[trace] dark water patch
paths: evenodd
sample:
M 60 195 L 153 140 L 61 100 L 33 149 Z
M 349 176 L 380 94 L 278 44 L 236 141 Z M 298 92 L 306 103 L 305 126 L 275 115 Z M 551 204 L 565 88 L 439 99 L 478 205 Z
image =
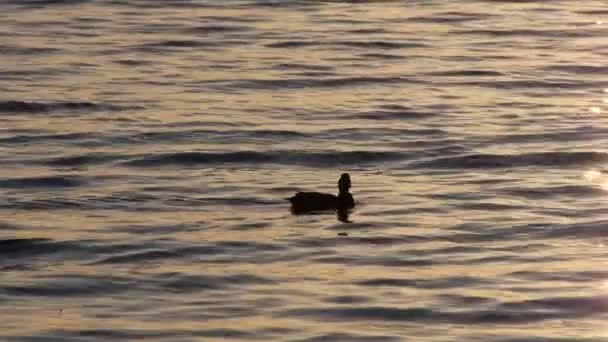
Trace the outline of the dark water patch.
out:
M 177 209 L 183 211 L 195 211 L 210 207 L 216 210 L 223 210 L 228 206 L 233 207 L 235 211 L 238 207 L 251 206 L 258 206 L 279 205 L 287 203 L 280 197 L 268 199 L 253 197 L 222 197 L 199 198 L 180 195 L 150 194 L 144 192 L 130 191 L 112 193 L 108 195 L 88 195 L 76 197 L 66 197 L 59 194 L 45 194 L 34 198 L 19 196 L 7 196 L 0 204 L 0 208 L 7 209 L 32 210 L 54 210 L 69 209 L 92 210 L 118 210 L 132 212 L 171 212 Z M 146 226 L 136 225 L 122 229 L 123 232 L 138 234 L 155 232 L 156 234 L 199 230 L 199 227 L 176 225 Z M 28 187 L 37 190 L 41 188 L 62 190 L 69 185 L 62 184 L 58 185 L 35 184 Z M 257 226 L 237 226 L 233 229 L 253 229 Z M 12 189 L 23 189 L 17 185 L 10 184 Z M 0 181 L 0 190 L 2 185 Z
M 165 225 L 134 225 L 120 226 L 112 227 L 112 230 L 118 232 L 122 232 L 134 234 L 150 235 L 153 234 L 174 234 L 180 232 L 186 232 L 199 231 L 200 227 L 195 225 L 185 224 L 167 224 Z
M 279 8 L 277 7 L 285 8 L 289 8 L 295 10 L 299 9 L 304 10 L 311 8 L 315 8 L 319 5 L 317 3 L 308 1 L 300 0 L 285 1 L 267 0 L 249 0 L 242 4 L 243 7 L 251 7 L 255 8 L 260 7 L 264 7 Z
M 363 127 L 359 128 L 348 128 L 330 129 L 322 131 L 322 137 L 327 138 L 352 140 L 356 141 L 360 139 L 367 139 L 371 136 L 396 137 L 400 138 L 407 137 L 417 137 L 416 141 L 399 142 L 398 144 L 412 148 L 419 147 L 427 147 L 443 145 L 447 142 L 452 143 L 457 141 L 455 140 L 444 139 L 450 135 L 446 131 L 439 129 L 427 129 L 423 128 L 411 129 L 404 129 L 384 127 L 382 128 Z M 380 107 L 379 111 L 384 112 L 389 112 L 399 113 L 412 111 L 417 114 L 416 110 L 404 108 L 388 108 Z M 370 112 L 362 112 L 364 113 L 347 114 L 345 118 L 349 118 L 356 117 L 360 115 L 364 116 L 371 115 Z
M 79 198 L 78 203 L 83 207 L 81 208 L 90 210 L 99 209 L 105 210 L 110 209 L 120 209 L 132 211 L 151 211 L 155 210 L 160 211 L 164 210 L 169 211 L 174 210 L 176 206 L 182 206 L 186 209 L 196 205 L 196 201 L 188 200 L 183 197 L 176 198 L 159 195 L 152 195 L 140 192 L 132 191 L 123 191 L 119 192 L 115 192 L 109 195 L 93 196 L 83 196 Z M 165 228 L 168 229 L 179 229 L 180 225 L 174 225 Z
M 534 4 L 538 4 L 542 3 L 537 0 L 483 0 L 480 2 L 499 3 L 507 3 L 526 4 L 530 3 Z M 546 0 L 545 3 L 554 2 L 559 2 L 559 0 Z
M 171 143 L 200 141 L 204 139 L 206 141 L 216 141 L 219 143 L 228 143 L 250 141 L 257 141 L 263 139 L 267 139 L 273 141 L 289 139 L 295 139 L 310 138 L 314 135 L 291 130 L 273 130 L 269 129 L 247 130 L 225 130 L 197 129 L 195 130 L 186 130 L 172 131 L 158 130 L 121 137 L 121 140 L 128 144 L 137 143 L 153 143 L 166 142 Z
M 499 29 L 477 29 L 469 30 L 464 29 L 460 30 L 451 30 L 449 34 L 460 35 L 478 35 L 494 37 L 516 37 L 520 36 L 525 37 L 541 37 L 561 39 L 570 38 L 588 38 L 602 35 L 603 33 L 592 30 L 576 29 L 567 30 L 551 29 L 511 29 L 507 30 Z
M 343 239 L 336 239 L 339 243 L 344 244 L 344 243 L 349 244 L 375 245 L 399 245 L 405 243 L 413 243 L 427 241 L 427 237 L 413 236 L 400 236 L 396 237 L 386 236 L 372 236 L 352 237 L 347 240 L 347 242 Z
M 382 41 L 344 41 L 336 44 L 341 46 L 368 49 L 394 49 L 417 48 L 423 48 L 428 47 L 427 45 L 422 43 L 406 42 Z
M 387 121 L 398 120 L 411 120 L 431 118 L 437 115 L 437 113 L 428 112 L 424 112 L 410 108 L 403 107 L 399 106 L 395 106 L 392 108 L 388 108 L 377 110 L 371 110 L 366 112 L 362 112 L 349 115 L 348 118 L 370 120 L 382 121 L 389 120 Z
M 560 167 L 577 167 L 598 164 L 608 160 L 608 155 L 600 152 L 540 152 L 538 153 L 527 153 L 506 155 L 488 154 L 474 154 L 451 157 L 438 158 L 428 161 L 415 163 L 414 166 L 426 168 L 468 168 L 479 169 L 506 168 L 545 166 Z
M 372 299 L 371 298 L 364 296 L 336 296 L 332 297 L 328 297 L 327 299 L 326 297 L 324 301 L 328 303 L 349 305 L 365 303 L 370 301 Z
M 518 312 L 543 312 L 555 314 L 563 318 L 578 318 L 596 316 L 608 313 L 608 298 L 599 296 L 595 297 L 587 296 L 582 296 L 578 297 L 553 297 L 505 303 L 498 307 L 501 309 Z
M 195 34 L 199 34 L 203 35 L 223 33 L 241 32 L 248 31 L 254 31 L 255 29 L 254 27 L 241 25 L 228 25 L 212 24 L 208 24 L 210 25 L 205 25 L 190 27 L 184 30 L 186 33 Z
M 521 337 L 507 337 L 498 339 L 492 338 L 495 342 L 603 342 L 604 338 L 588 338 L 578 337 L 574 338 L 552 337 L 541 337 L 533 335 Z M 482 341 L 487 338 L 482 337 L 478 338 L 472 337 L 468 340 L 477 340 Z
M 509 233 L 507 230 L 500 230 L 496 231 L 483 231 L 476 233 L 461 233 L 445 235 L 440 236 L 435 238 L 438 240 L 446 241 L 454 243 L 478 243 L 483 242 L 504 241 L 505 239 L 518 240 L 524 240 L 530 237 L 526 234 L 530 233 L 525 231 L 524 232 L 518 231 Z M 479 261 L 493 261 L 491 260 L 479 259 Z M 467 263 L 474 262 L 469 260 Z
M 191 292 L 197 292 L 207 290 L 225 290 L 231 287 L 240 287 L 254 285 L 273 285 L 277 283 L 276 280 L 248 274 L 233 274 L 225 276 L 195 275 L 190 275 L 174 274 L 172 275 L 164 275 L 161 280 L 163 287 L 172 291 L 180 293 Z
M 361 29 L 356 29 L 348 30 L 348 33 L 357 34 L 385 34 L 391 32 L 383 28 L 363 28 Z
M 595 239 L 608 237 L 608 233 L 605 228 L 608 222 L 602 220 L 598 221 L 593 221 L 581 223 L 565 224 L 547 224 L 536 227 L 530 232 L 537 238 L 564 239 L 564 238 L 573 239 Z
M 524 210 L 529 209 L 529 206 L 523 205 L 506 204 L 500 203 L 479 202 L 477 203 L 460 203 L 452 205 L 453 207 L 462 209 L 467 210 L 490 211 L 499 211 L 520 210 Z
M 0 231 L 17 230 L 25 230 L 29 229 L 28 227 L 24 227 L 16 224 L 5 222 L 0 221 Z
M 366 258 L 360 257 L 327 256 L 326 256 L 313 259 L 312 262 L 331 264 L 356 265 L 376 266 L 393 267 L 419 267 L 430 266 L 436 263 L 432 259 L 414 258 L 406 259 L 408 258 L 384 257 L 370 257 Z
M 378 22 L 371 20 L 367 20 L 363 18 L 357 18 L 345 16 L 340 16 L 333 18 L 324 18 L 315 22 L 326 24 L 337 24 L 359 26 L 368 26 L 377 25 Z M 335 0 L 334 3 L 354 3 L 361 2 L 360 0 Z
M 45 297 L 49 296 L 58 297 L 70 297 L 91 296 L 106 295 L 112 293 L 122 292 L 128 290 L 132 290 L 135 284 L 133 280 L 125 278 L 114 277 L 106 275 L 102 276 L 62 275 L 60 279 L 27 286 L 6 286 L 0 287 L 0 290 L 15 296 L 36 296 Z
M 449 247 L 430 249 L 414 249 L 416 250 L 410 249 L 405 250 L 402 252 L 410 255 L 421 256 L 449 256 L 453 257 L 457 254 L 470 254 L 477 255 L 487 250 L 484 248 L 473 246 L 453 246 Z M 432 241 L 431 239 L 428 240 Z
M 574 129 L 554 131 L 555 132 L 538 132 L 534 134 L 520 134 L 522 133 L 506 134 L 497 136 L 492 139 L 492 144 L 498 145 L 503 144 L 513 144 L 553 142 L 574 141 L 587 141 L 602 138 L 608 134 L 608 130 L 598 127 L 577 127 Z M 512 104 L 500 104 L 512 106 Z M 528 109 L 535 109 L 533 108 L 525 108 Z
M 449 86 L 473 86 L 493 89 L 510 90 L 525 90 L 532 96 L 533 93 L 531 91 L 540 89 L 545 90 L 561 89 L 568 90 L 594 90 L 608 85 L 606 82 L 594 82 L 586 80 L 576 79 L 578 80 L 550 80 L 546 79 L 544 80 L 493 80 L 463 81 L 445 82 L 444 85 Z
M 482 225 L 459 225 L 452 228 L 454 230 L 465 231 L 469 233 L 456 233 L 440 236 L 436 236 L 436 239 L 457 243 L 467 243 L 493 241 L 510 241 L 515 244 L 502 247 L 496 247 L 492 249 L 493 251 L 514 252 L 518 252 L 517 255 L 521 255 L 521 252 L 527 252 L 543 250 L 551 247 L 541 243 L 530 243 L 529 241 L 532 237 L 537 238 L 537 235 L 544 234 L 554 229 L 562 227 L 570 227 L 567 225 L 561 225 L 549 222 L 545 223 L 540 222 L 538 223 L 530 223 L 517 225 L 492 223 L 486 226 Z M 519 243 L 520 240 L 529 242 L 522 244 Z M 589 223 L 593 226 L 595 223 Z
M 429 137 L 407 141 L 396 141 L 399 137 L 395 136 L 394 141 L 387 141 L 386 144 L 394 149 L 405 150 L 418 153 L 421 158 L 424 156 L 427 157 L 451 155 L 460 155 L 471 151 L 472 150 L 464 145 L 461 139 L 448 138 L 443 140 L 440 136 L 441 135 L 429 134 Z M 391 135 L 387 134 L 386 138 L 392 137 Z
M 307 238 L 302 238 L 290 241 L 289 242 L 290 246 L 315 249 L 319 248 L 334 247 L 340 245 L 372 245 L 385 246 L 407 244 L 412 244 L 433 241 L 433 237 L 428 237 L 416 235 L 412 235 L 408 236 L 349 236 L 347 239 L 334 237 L 330 238 L 317 238 L 313 239 Z M 341 226 L 335 229 L 344 229 L 345 227 Z
M 267 222 L 256 222 L 252 223 L 243 223 L 237 224 L 226 228 L 235 231 L 244 231 L 255 230 L 259 230 L 271 227 L 272 225 L 271 223 Z
M 150 123 L 142 122 L 140 123 L 141 127 L 156 130 L 171 128 L 183 128 L 192 129 L 193 127 L 202 126 L 209 128 L 210 127 L 220 127 L 224 128 L 229 127 L 234 127 L 243 128 L 243 122 L 235 121 L 214 121 L 211 119 L 207 119 L 205 120 L 183 121 L 174 122 Z M 198 116 L 203 113 L 197 113 Z
M 164 47 L 190 48 L 199 47 L 203 47 L 212 45 L 216 44 L 210 42 L 193 40 L 169 40 L 160 42 L 147 45 L 147 46 Z
M 201 49 L 218 49 L 223 48 L 229 45 L 241 45 L 247 43 L 244 41 L 225 40 L 220 43 L 208 40 L 167 40 L 163 41 L 144 44 L 134 47 L 134 48 L 142 52 L 152 53 L 167 52 L 180 50 Z M 157 85 L 162 85 L 162 82 L 148 82 Z
M 496 185 L 515 182 L 517 181 L 516 179 L 508 178 L 489 178 L 487 179 L 474 179 L 468 180 L 465 182 L 469 184 L 480 185 Z
M 120 59 L 122 60 L 115 60 L 114 63 L 122 65 L 131 67 L 142 66 L 151 64 L 151 62 L 144 60 Z
M 572 11 L 575 13 L 587 15 L 591 15 L 598 16 L 602 15 L 603 16 L 607 16 L 608 14 L 608 10 L 607 10 L 599 8 L 598 9 L 590 10 L 578 10 L 576 9 Z
M 4 266 L 0 266 L 0 272 L 15 272 L 34 271 L 38 269 L 38 268 L 32 265 L 26 264 L 12 264 L 14 265 Z M 0 299 L 0 302 L 2 302 L 2 299 Z
M 533 188 L 515 187 L 502 188 L 499 191 L 511 196 L 522 197 L 535 200 L 546 199 L 557 197 L 565 197 L 586 198 L 591 197 L 606 196 L 607 194 L 606 190 L 596 186 L 574 185 L 564 185 L 560 186 L 536 187 Z
M 465 69 L 466 70 L 461 70 L 441 71 L 425 73 L 427 74 L 425 75 L 432 76 L 458 77 L 495 77 L 504 76 L 504 74 L 500 72 L 496 71 L 489 70 L 485 70 Z
M 352 87 L 376 85 L 420 84 L 422 81 L 403 77 L 393 76 L 380 77 L 366 76 L 360 76 L 358 77 L 324 78 L 298 78 L 276 79 L 259 79 L 228 81 L 215 81 L 207 83 L 211 86 L 218 86 L 231 89 L 268 90 L 294 89 L 313 88 L 335 88 Z
M 72 337 L 76 340 L 80 340 L 83 338 L 90 339 L 117 340 L 149 339 L 160 338 L 166 338 L 189 337 L 193 335 L 187 331 L 161 330 L 156 330 L 148 329 L 144 330 L 132 329 L 123 329 L 119 330 L 100 328 L 96 329 L 92 328 L 90 329 L 84 329 L 75 331 L 71 330 L 56 330 L 48 332 L 45 336 L 55 336 L 59 339 L 69 338 L 70 342 Z M 45 338 L 41 338 L 41 340 L 46 340 Z
M 83 166 L 102 164 L 126 158 L 123 156 L 112 154 L 95 153 L 95 154 L 78 155 L 57 157 L 46 160 L 42 163 L 50 166 L 73 167 L 85 167 Z
M 528 324 L 532 322 L 539 322 L 547 320 L 564 318 L 573 318 L 573 316 L 566 313 L 505 310 L 501 308 L 494 310 L 465 311 L 457 312 L 441 311 L 425 308 L 401 308 L 368 306 L 370 307 L 340 308 L 329 307 L 314 309 L 316 308 L 296 309 L 288 310 L 277 315 L 277 317 L 282 316 L 305 318 L 310 318 L 317 320 L 340 322 L 345 321 L 368 321 L 391 322 L 426 322 L 436 324 L 436 322 L 466 324 Z
M 557 256 L 542 257 L 543 258 L 522 256 L 518 254 L 513 254 L 511 255 L 500 255 L 484 257 L 464 259 L 460 260 L 451 260 L 442 262 L 443 264 L 456 265 L 471 265 L 494 264 L 508 264 L 523 263 L 536 264 L 554 262 L 563 262 L 569 259 Z
M 373 53 L 365 53 L 360 56 L 366 59 L 371 59 L 390 60 L 401 60 L 407 58 L 406 56 L 399 55 L 393 54 Z
M 595 75 L 608 73 L 608 67 L 604 66 L 599 66 L 568 64 L 563 65 L 553 65 L 544 68 L 547 70 L 554 71 L 558 71 L 575 74 L 575 75 L 586 74 Z
M 442 24 L 454 24 L 487 19 L 492 17 L 492 14 L 482 13 L 458 12 L 452 11 L 444 12 L 436 13 L 432 16 L 425 16 L 411 17 L 407 19 L 407 21 L 419 23 Z
M 222 338 L 231 339 L 238 338 L 236 339 L 255 340 L 265 339 L 268 337 L 256 333 L 242 330 L 232 329 L 227 328 L 223 329 L 212 329 L 197 331 L 194 335 L 198 337 L 213 338 Z
M 204 2 L 177 1 L 171 0 L 159 1 L 137 0 L 126 1 L 120 0 L 108 0 L 111 5 L 118 6 L 125 6 L 135 11 L 122 12 L 123 15 L 137 15 L 141 9 L 166 9 L 171 10 L 176 9 L 220 9 L 225 7 L 224 3 L 219 3 L 203 1 Z
M 180 257 L 179 253 L 175 251 L 167 250 L 154 249 L 142 251 L 132 252 L 111 256 L 98 261 L 94 264 L 107 264 L 130 263 L 156 262 L 160 259 L 170 259 Z
M 280 245 L 267 243 L 260 243 L 244 241 L 221 241 L 213 244 L 193 246 L 177 248 L 151 248 L 112 255 L 94 262 L 93 264 L 141 263 L 150 262 L 156 262 L 174 259 L 189 259 L 194 258 L 199 259 L 204 256 L 211 258 L 206 261 L 223 262 L 222 257 L 224 257 L 226 262 L 237 262 L 237 258 L 242 258 L 241 262 L 245 262 L 254 255 L 262 259 L 264 253 L 280 252 L 284 252 L 286 247 Z
M 80 201 L 72 199 L 63 198 L 41 199 L 22 199 L 24 198 L 16 199 L 11 198 L 0 202 L 0 208 L 4 209 L 19 210 L 52 210 L 75 209 L 85 209 L 85 206 Z
M 494 197 L 492 195 L 479 193 L 463 192 L 452 192 L 450 193 L 441 193 L 422 195 L 424 197 L 440 200 L 448 200 L 467 201 L 486 200 L 490 200 Z
M 228 15 L 224 16 L 216 15 L 203 15 L 199 17 L 201 22 L 214 22 L 217 24 L 211 24 L 221 26 L 226 25 L 226 23 L 255 23 L 267 21 L 265 17 L 252 14 L 253 15 L 247 16 L 240 16 Z
M 77 5 L 84 4 L 92 0 L 23 0 L 15 1 L 11 0 L 8 2 L 26 7 L 33 7 L 42 8 L 50 6 L 56 6 Z
M 325 77 L 332 77 L 337 76 L 337 74 L 330 72 L 325 72 L 309 71 L 306 71 L 302 72 L 294 72 L 290 73 L 290 76 L 297 77 L 309 77 L 307 78 L 314 77 L 322 78 Z
M 43 255 L 57 254 L 65 258 L 72 255 L 83 255 L 80 253 L 87 253 L 86 245 L 78 241 L 58 241 L 50 239 L 40 238 L 17 238 L 13 239 L 0 239 L 0 255 L 3 258 L 17 258 L 22 261 L 28 260 L 28 258 Z
M 85 17 L 81 17 L 75 18 L 75 21 L 85 23 L 92 23 L 96 24 L 105 23 L 111 23 L 113 19 L 109 18 L 99 17 L 91 17 L 87 16 Z M 91 1 L 89 0 L 88 0 L 86 1 Z
M 345 41 L 323 42 L 316 41 L 294 40 L 289 41 L 284 41 L 267 44 L 266 47 L 273 48 L 295 48 L 316 46 L 319 47 L 343 47 L 350 48 L 373 49 L 395 49 L 418 48 L 423 48 L 428 46 L 422 43 L 385 41 Z
M 540 252 L 548 250 L 551 246 L 547 244 L 541 243 L 532 243 L 524 241 L 522 244 L 509 245 L 501 247 L 495 247 L 489 250 L 500 252 L 513 252 L 517 253 L 530 252 Z
M 0 254 L 26 253 L 32 251 L 39 250 L 43 250 L 50 245 L 54 244 L 53 240 L 49 239 L 39 238 L 30 238 L 28 239 L 10 239 L 0 240 Z
M 543 282 L 550 281 L 565 282 L 588 283 L 598 281 L 603 281 L 608 278 L 608 272 L 600 271 L 582 271 L 560 272 L 527 271 L 518 271 L 507 274 L 506 277 L 533 282 Z
M 328 342 L 341 341 L 364 342 L 386 342 L 399 341 L 403 340 L 400 337 L 387 335 L 358 335 L 345 333 L 339 332 L 341 333 L 332 333 L 320 335 L 308 338 L 293 340 L 290 342 Z
M 0 188 L 11 188 L 15 189 L 30 188 L 61 188 L 76 187 L 84 185 L 87 183 L 85 178 L 77 176 L 59 176 L 33 177 L 1 179 L 0 180 Z
M 0 45 L 0 53 L 7 55 L 27 56 L 30 55 L 43 55 L 55 53 L 62 50 L 56 48 L 42 47 L 32 47 L 16 46 Z
M 296 165 L 323 167 L 334 167 L 344 165 L 363 165 L 373 163 L 395 161 L 407 158 L 407 154 L 396 152 L 377 151 L 327 152 L 275 151 L 263 152 L 244 151 L 240 152 L 213 153 L 201 152 L 190 152 L 159 154 L 133 159 L 124 163 L 124 165 L 136 167 L 169 166 L 186 165 L 250 164 L 259 165 L 263 164 Z
M 183 206 L 188 205 L 205 206 L 209 205 L 211 206 L 215 205 L 224 206 L 258 206 L 278 204 L 284 203 L 284 201 L 280 199 L 268 199 L 257 197 L 246 197 L 242 196 L 236 197 L 199 197 L 190 199 L 179 197 L 166 197 L 162 199 L 164 203 Z
M 476 286 L 489 284 L 492 283 L 484 279 L 472 277 L 449 277 L 451 278 L 431 279 L 413 279 L 391 278 L 379 278 L 356 282 L 357 285 L 369 287 L 408 287 L 420 289 L 428 289 L 433 290 L 442 289 L 465 288 L 473 288 Z
M 482 306 L 497 305 L 497 299 L 477 296 L 464 295 L 452 294 L 440 294 L 438 296 L 444 304 L 447 304 L 453 307 L 464 307 L 473 305 L 478 306 Z
M 324 71 L 330 71 L 334 69 L 334 68 L 330 66 L 320 65 L 307 64 L 295 63 L 281 63 L 273 66 L 273 69 L 277 69 L 282 70 L 280 69 L 291 70 L 303 70 Z
M 101 103 L 85 102 L 35 102 L 13 101 L 2 101 L 0 104 L 0 113 L 26 113 L 30 114 L 41 113 L 46 113 L 60 111 L 80 112 L 95 111 L 104 111 L 102 110 L 115 111 L 124 110 L 130 108 Z
M 447 254 L 468 253 L 479 253 L 485 250 L 484 248 L 476 246 L 452 246 L 450 247 L 441 248 L 433 249 L 432 248 L 431 253 L 436 255 L 441 254 Z
M 439 315 L 432 310 L 423 308 L 414 308 L 404 309 L 384 307 L 370 307 L 353 308 L 329 307 L 314 309 L 315 308 L 295 309 L 288 310 L 280 314 L 280 316 L 307 318 L 312 318 L 318 320 L 324 320 L 337 321 L 350 320 L 357 321 L 361 320 L 372 321 L 406 321 L 431 320 Z
M 277 244 L 260 242 L 246 241 L 224 241 L 218 242 L 215 245 L 226 249 L 232 251 L 247 252 L 247 251 L 251 252 L 280 251 L 285 251 L 287 247 Z
M 140 241 L 128 242 L 122 242 L 114 243 L 103 240 L 92 240 L 84 241 L 82 240 L 78 242 L 86 251 L 90 252 L 92 256 L 98 257 L 106 255 L 119 255 L 143 249 L 161 249 L 167 247 L 161 240 L 147 240 L 144 242 Z M 110 230 L 114 228 L 110 226 Z
M 32 135 L 28 134 L 22 134 L 1 138 L 0 139 L 0 144 L 31 144 L 47 142 L 67 142 L 87 140 L 98 138 L 95 133 L 59 133 L 55 134 L 36 134 Z

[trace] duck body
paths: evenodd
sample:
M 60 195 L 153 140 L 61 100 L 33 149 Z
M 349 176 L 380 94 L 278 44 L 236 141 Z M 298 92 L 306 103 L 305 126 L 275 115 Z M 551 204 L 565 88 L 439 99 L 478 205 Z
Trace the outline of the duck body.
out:
M 298 213 L 327 210 L 342 210 L 354 208 L 354 199 L 350 193 L 345 194 L 341 194 L 337 196 L 318 192 L 298 192 L 296 195 L 288 199 L 291 203 L 293 212 Z
M 345 173 L 342 174 L 338 183 L 339 191 L 337 196 L 330 194 L 315 192 L 299 192 L 287 199 L 291 202 L 292 213 L 302 213 L 326 210 L 334 210 L 343 211 L 354 208 L 355 204 L 353 197 L 349 191 L 351 184 L 349 175 Z

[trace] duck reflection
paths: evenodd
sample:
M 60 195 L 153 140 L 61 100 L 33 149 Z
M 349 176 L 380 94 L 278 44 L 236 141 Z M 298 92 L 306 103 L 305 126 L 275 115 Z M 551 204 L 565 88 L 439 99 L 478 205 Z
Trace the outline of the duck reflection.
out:
M 350 213 L 350 209 L 338 209 L 336 212 L 338 220 L 345 223 L 350 223 L 349 217 Z
M 335 210 L 337 213 L 338 220 L 345 222 L 349 222 L 348 218 L 350 209 L 354 208 L 355 204 L 353 196 L 349 191 L 351 184 L 351 180 L 348 173 L 343 173 L 340 177 L 338 184 L 339 191 L 337 196 L 330 194 L 315 192 L 299 192 L 287 199 L 291 202 L 291 212 L 296 215 L 311 213 L 320 211 Z

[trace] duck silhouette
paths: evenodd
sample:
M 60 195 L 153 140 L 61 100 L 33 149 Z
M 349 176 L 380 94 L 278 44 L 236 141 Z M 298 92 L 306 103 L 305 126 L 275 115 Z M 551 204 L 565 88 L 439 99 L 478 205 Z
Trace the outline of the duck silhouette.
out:
M 291 209 L 294 214 L 299 214 L 327 210 L 336 210 L 339 212 L 345 213 L 348 209 L 352 209 L 355 205 L 353 197 L 349 191 L 351 184 L 349 173 L 343 173 L 340 177 L 338 184 L 339 192 L 337 196 L 330 194 L 315 192 L 299 192 L 287 199 L 291 202 Z

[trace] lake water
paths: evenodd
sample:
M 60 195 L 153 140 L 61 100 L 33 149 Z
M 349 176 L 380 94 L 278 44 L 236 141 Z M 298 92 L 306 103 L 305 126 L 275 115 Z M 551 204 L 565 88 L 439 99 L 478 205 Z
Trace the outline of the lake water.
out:
M 398 341 L 608 341 L 608 132 L 608 8 L 605 1 L 464 0 L 388 1 L 4 0 L 0 5 L 0 280 L 0 339 L 10 341 Z M 293 216 L 285 198 L 302 189 L 335 193 L 340 173 L 351 174 L 356 207 L 344 223 L 332 212 Z

